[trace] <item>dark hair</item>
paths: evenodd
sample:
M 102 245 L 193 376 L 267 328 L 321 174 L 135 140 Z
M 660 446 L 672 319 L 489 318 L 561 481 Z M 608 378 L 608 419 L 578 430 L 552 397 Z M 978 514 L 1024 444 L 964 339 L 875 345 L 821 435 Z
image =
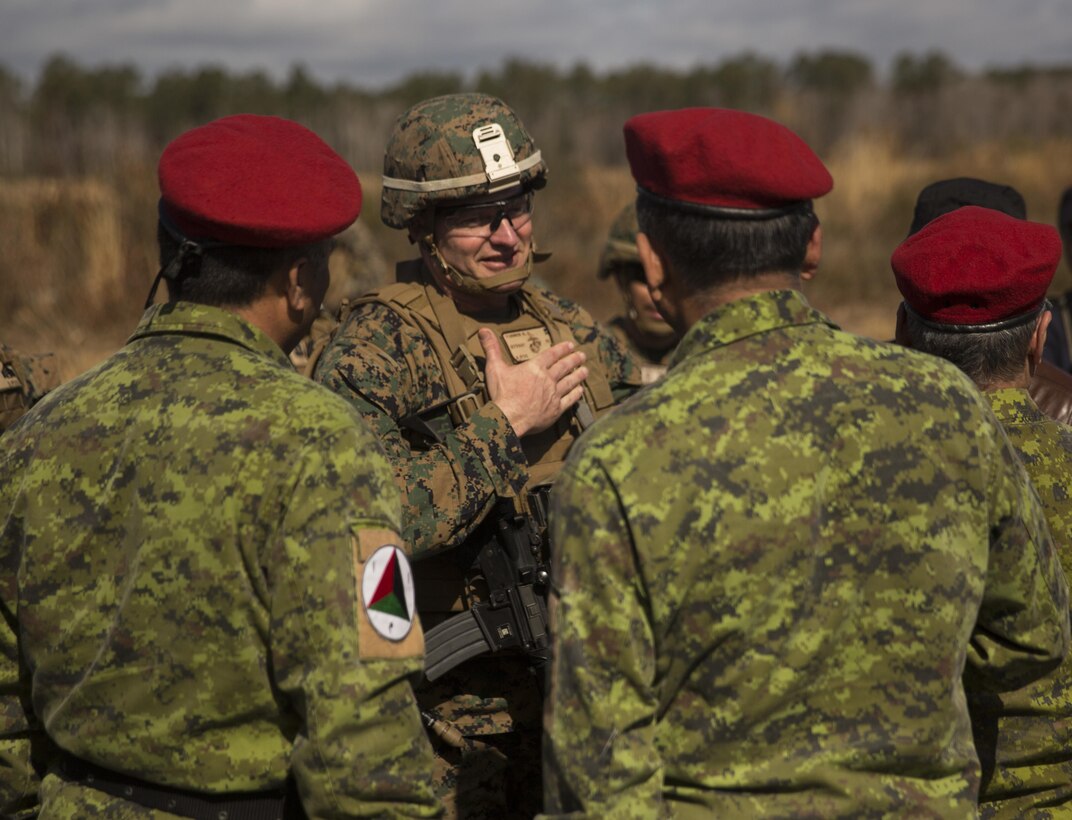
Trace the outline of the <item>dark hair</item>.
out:
M 333 245 L 332 239 L 316 243 L 280 249 L 271 249 L 237 246 L 210 247 L 203 250 L 200 255 L 186 261 L 176 279 L 167 281 L 170 299 L 221 307 L 246 307 L 263 295 L 270 275 L 280 270 L 288 268 L 299 258 L 308 257 L 315 261 L 326 261 Z M 157 234 L 161 267 L 165 266 L 179 253 L 180 242 L 158 222 Z
M 906 317 L 906 329 L 913 348 L 951 361 L 982 389 L 996 382 L 1015 380 L 1022 372 L 1037 321 L 1029 320 L 1021 324 L 995 331 L 966 333 L 941 331 L 925 324 L 909 310 Z
M 766 219 L 733 219 L 677 207 L 671 203 L 645 196 L 642 191 L 636 202 L 639 228 L 668 261 L 687 287 L 699 291 L 733 281 L 742 276 L 776 272 L 798 273 L 803 265 L 809 240 L 818 222 L 809 201 L 786 213 Z

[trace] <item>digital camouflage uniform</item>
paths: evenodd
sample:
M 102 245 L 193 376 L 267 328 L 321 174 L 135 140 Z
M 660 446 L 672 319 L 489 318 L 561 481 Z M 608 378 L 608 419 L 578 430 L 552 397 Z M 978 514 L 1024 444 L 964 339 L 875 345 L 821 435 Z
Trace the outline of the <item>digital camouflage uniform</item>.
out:
M 36 716 L 53 742 L 79 759 L 153 783 L 210 793 L 278 790 L 291 773 L 309 817 L 436 816 L 437 806 L 428 784 L 432 758 L 407 677 L 422 668 L 423 638 L 416 619 L 403 641 L 388 641 L 371 628 L 362 586 L 375 549 L 400 542 L 398 496 L 384 456 L 349 405 L 295 373 L 283 351 L 261 331 L 226 310 L 180 302 L 148 310 L 127 345 L 105 362 L 52 393 L 6 439 L 0 462 L 0 548 L 2 624 L 2 733 L 12 759 L 25 760 L 27 741 L 12 742 Z M 44 778 L 44 817 L 168 817 L 64 779 L 54 766 Z M 15 790 L 33 785 L 14 767 L 3 770 L 6 805 L 16 804 Z M 26 702 L 33 683 L 32 715 L 19 707 Z
M 428 418 L 440 431 L 440 441 L 419 438 L 402 427 L 401 420 L 443 404 L 450 396 L 439 358 L 425 333 L 393 308 L 373 298 L 355 306 L 346 323 L 320 358 L 316 378 L 351 402 L 384 447 L 403 492 L 403 538 L 414 546 L 418 609 L 427 628 L 462 609 L 476 593 L 463 579 L 477 547 L 489 537 L 486 519 L 497 497 L 521 496 L 544 459 L 561 458 L 580 430 L 571 413 L 545 433 L 519 439 L 495 403 L 483 403 L 465 424 L 453 429 L 445 410 Z M 526 741 L 504 735 L 527 732 L 529 749 L 511 757 L 510 780 L 539 792 L 539 751 L 540 700 L 530 662 L 522 655 L 479 658 L 465 663 L 442 678 L 416 689 L 423 710 L 458 727 L 476 751 L 476 738 L 496 734 L 495 743 L 512 747 Z M 528 283 L 517 299 L 519 321 L 534 321 L 522 306 L 534 300 L 569 326 L 578 345 L 588 353 L 587 367 L 601 370 L 614 388 L 614 401 L 631 393 L 637 386 L 636 368 L 614 341 L 581 307 Z M 455 777 L 463 779 L 458 792 L 472 792 L 505 765 L 504 756 L 480 747 L 480 754 L 462 766 L 459 753 L 437 738 L 436 752 L 453 765 L 443 772 L 442 792 L 452 791 Z M 461 316 L 469 347 L 480 374 L 485 368 L 484 352 L 475 334 L 480 326 L 500 331 L 498 325 Z
M 1055 666 L 1068 646 L 1067 588 L 1035 494 L 986 402 L 962 374 L 946 362 L 840 332 L 795 291 L 772 291 L 724 304 L 699 321 L 682 340 L 667 376 L 596 424 L 572 453 L 552 494 L 555 658 L 545 724 L 545 810 L 552 815 L 599 817 L 968 817 L 974 814 L 980 776 L 962 682 L 966 662 L 972 684 L 1019 685 Z
M 674 345 L 663 349 L 655 349 L 638 345 L 630 335 L 627 328 L 627 319 L 623 316 L 616 316 L 606 323 L 607 328 L 612 332 L 622 346 L 639 366 L 641 371 L 641 379 L 644 384 L 650 384 L 665 375 L 669 361 L 674 351 Z
M 534 490 L 551 482 L 583 425 L 639 386 L 639 374 L 622 347 L 581 308 L 528 281 L 509 297 L 509 317 L 469 316 L 459 312 L 450 293 L 466 292 L 483 304 L 488 288 L 526 280 L 536 256 L 530 248 L 516 266 L 483 279 L 450 267 L 435 242 L 435 210 L 474 196 L 516 197 L 542 187 L 547 165 L 517 115 L 503 101 L 481 94 L 454 94 L 420 102 L 398 118 L 385 151 L 381 217 L 387 226 L 407 230 L 426 255 L 397 267 L 396 282 L 358 300 L 316 367 L 314 377 L 351 402 L 385 449 L 403 493 L 403 536 L 414 546 L 418 609 L 428 630 L 488 598 L 488 587 L 472 570 L 480 549 L 493 539 L 498 515 L 490 514 L 500 500 L 528 506 Z M 434 737 L 437 789 L 451 817 L 531 817 L 540 806 L 540 694 L 531 658 L 519 651 L 507 650 L 466 661 L 416 691 Z M 532 358 L 555 343 L 572 339 L 587 355 L 584 407 L 566 413 L 547 431 L 519 438 L 498 406 L 489 402 L 484 380 L 485 355 L 476 333 L 481 326 L 493 330 L 513 364 Z M 451 290 L 436 285 L 424 259 L 448 282 Z
M 984 770 L 980 809 L 983 817 L 1004 818 L 1068 816 L 1072 794 L 1072 661 L 1066 659 L 1057 670 L 1017 691 L 974 697 L 970 703 L 977 750 Z M 1040 499 L 1066 574 L 1072 567 L 1072 428 L 1045 417 L 1024 389 L 1006 388 L 985 393 L 1015 450 L 1019 453 Z
M 53 354 L 33 355 L 23 355 L 0 342 L 0 434 L 7 429 L 31 407 L 59 383 Z

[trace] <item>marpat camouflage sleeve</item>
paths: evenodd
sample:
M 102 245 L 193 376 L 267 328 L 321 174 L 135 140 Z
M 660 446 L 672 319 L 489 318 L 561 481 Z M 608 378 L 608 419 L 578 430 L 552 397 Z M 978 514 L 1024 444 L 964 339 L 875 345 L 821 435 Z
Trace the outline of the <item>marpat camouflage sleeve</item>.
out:
M 464 425 L 442 435 L 442 442 L 420 451 L 406 440 L 399 422 L 403 419 L 449 398 L 433 348 L 419 331 L 406 327 L 395 312 L 380 304 L 364 304 L 355 309 L 319 362 L 313 378 L 348 400 L 358 411 L 386 451 L 403 494 L 403 536 L 417 554 L 432 548 L 450 547 L 462 542 L 482 519 L 497 495 L 508 496 L 521 491 L 529 475 L 520 441 L 497 406 L 488 402 Z M 412 372 L 408 361 L 416 362 Z

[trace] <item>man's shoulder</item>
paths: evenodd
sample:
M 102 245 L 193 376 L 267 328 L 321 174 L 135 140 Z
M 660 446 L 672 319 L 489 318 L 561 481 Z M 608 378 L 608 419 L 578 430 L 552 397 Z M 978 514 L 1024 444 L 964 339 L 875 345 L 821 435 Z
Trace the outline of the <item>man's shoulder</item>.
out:
M 426 308 L 427 302 L 420 286 L 410 283 L 402 283 L 397 285 L 389 285 L 367 293 L 349 303 L 336 316 L 337 327 L 333 331 L 332 345 L 349 345 L 368 342 L 380 348 L 393 349 L 401 338 L 408 339 L 422 337 L 414 321 L 415 315 Z
M 590 448 L 619 451 L 623 440 L 645 441 L 653 426 L 684 430 L 704 416 L 704 423 L 717 426 L 721 417 L 728 422 L 742 414 L 777 412 L 787 402 L 812 405 L 803 418 L 844 418 L 856 412 L 880 413 L 902 422 L 897 429 L 904 429 L 910 419 L 966 433 L 969 428 L 981 437 L 998 427 L 989 406 L 970 379 L 949 362 L 895 345 L 825 328 L 821 342 L 801 342 L 788 351 L 780 350 L 775 358 L 757 359 L 753 352 L 734 345 L 711 353 L 702 351 L 676 363 L 664 378 L 642 389 L 597 422 L 582 442 Z M 760 340 L 756 349 L 766 349 Z
M 1072 475 L 1072 426 L 1056 421 L 1039 411 L 1035 420 L 1002 424 L 1009 438 L 1025 460 L 1039 459 L 1054 468 Z
M 808 364 L 809 355 L 826 360 L 831 368 L 830 379 L 836 382 L 857 385 L 858 393 L 893 390 L 907 399 L 915 395 L 938 404 L 948 404 L 945 399 L 988 409 L 987 403 L 974 383 L 958 368 L 947 360 L 891 342 L 881 341 L 833 328 L 828 328 L 829 337 L 813 347 L 812 354 L 804 353 L 801 363 Z M 907 401 L 898 402 L 903 412 L 912 410 Z
M 359 415 L 349 402 L 323 385 L 294 370 L 280 368 L 272 376 L 275 387 L 279 394 L 277 409 L 281 411 L 280 417 L 286 419 L 290 425 L 305 432 L 312 433 L 312 428 L 317 428 L 322 432 L 348 429 L 355 426 L 364 432 L 365 428 Z
M 573 300 L 557 293 L 540 283 L 530 281 L 525 283 L 525 291 L 529 298 L 555 317 L 575 325 L 590 326 L 594 327 L 597 323 L 588 310 Z

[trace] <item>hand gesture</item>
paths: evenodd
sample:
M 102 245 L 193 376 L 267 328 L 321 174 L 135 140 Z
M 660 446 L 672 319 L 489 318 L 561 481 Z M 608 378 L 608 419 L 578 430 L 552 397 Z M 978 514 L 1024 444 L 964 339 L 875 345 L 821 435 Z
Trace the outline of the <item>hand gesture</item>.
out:
M 527 361 L 514 365 L 507 360 L 497 336 L 489 328 L 481 328 L 478 333 L 486 358 L 485 378 L 490 399 L 498 405 L 519 437 L 548 429 L 566 411 L 577 403 L 583 395 L 582 383 L 588 374 L 588 369 L 582 365 L 586 358 L 583 352 L 575 351 L 575 343 L 567 341 L 555 345 Z

